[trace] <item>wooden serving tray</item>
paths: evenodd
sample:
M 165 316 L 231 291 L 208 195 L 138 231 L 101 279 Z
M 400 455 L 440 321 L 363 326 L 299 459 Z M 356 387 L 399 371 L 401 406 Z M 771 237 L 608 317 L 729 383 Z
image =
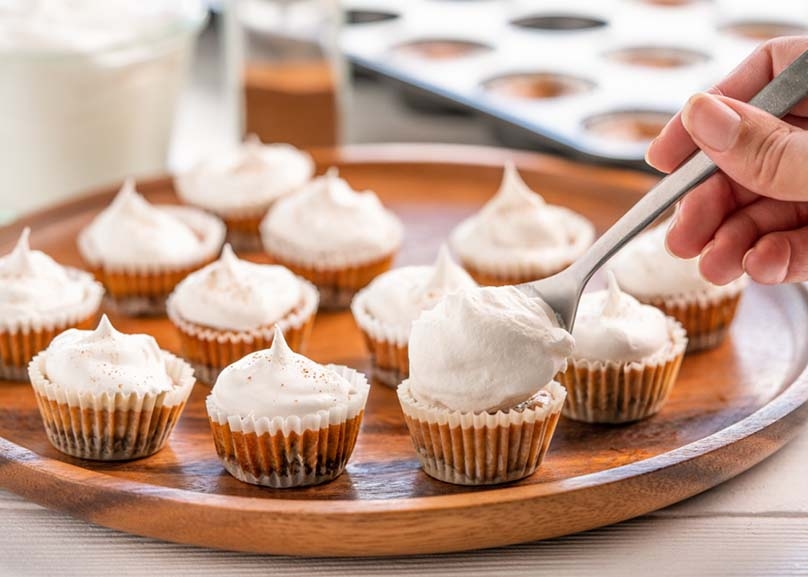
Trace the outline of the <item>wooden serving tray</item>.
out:
M 373 385 L 358 445 L 344 475 L 329 484 L 305 489 L 274 490 L 246 485 L 226 474 L 215 453 L 203 407 L 208 388 L 199 383 L 167 447 L 153 457 L 126 463 L 100 463 L 77 460 L 58 453 L 47 441 L 29 385 L 0 384 L 0 485 L 38 503 L 108 527 L 171 541 L 234 550 L 288 554 L 356 556 L 442 552 L 497 546 L 568 534 L 620 521 L 669 505 L 712 487 L 753 466 L 788 442 L 805 417 L 808 394 L 808 295 L 802 285 L 764 288 L 753 285 L 746 293 L 729 340 L 717 350 L 687 357 L 672 396 L 660 414 L 629 426 L 594 426 L 561 420 L 546 461 L 535 475 L 511 485 L 478 489 L 449 485 L 429 478 L 420 470 L 393 389 Z M 583 166 L 534 154 L 455 146 L 389 145 L 321 151 L 316 155 L 320 168 L 333 163 L 355 187 L 371 187 L 406 221 L 406 243 L 397 264 L 431 262 L 451 226 L 480 206 L 497 189 L 504 160 L 514 158 L 526 180 L 550 202 L 564 204 L 589 216 L 601 232 L 633 203 L 654 180 L 650 176 Z M 65 263 L 79 265 L 75 235 L 112 197 L 110 189 L 39 213 L 0 231 L 0 255 L 10 249 L 23 225 L 32 226 L 32 244 Z M 308 353 L 313 359 L 369 369 L 369 359 L 351 315 L 347 312 L 318 315 Z M 167 349 L 178 350 L 178 338 L 166 319 L 138 320 L 112 316 L 122 331 L 151 333 Z M 141 183 L 139 187 L 151 200 L 174 201 L 170 178 Z

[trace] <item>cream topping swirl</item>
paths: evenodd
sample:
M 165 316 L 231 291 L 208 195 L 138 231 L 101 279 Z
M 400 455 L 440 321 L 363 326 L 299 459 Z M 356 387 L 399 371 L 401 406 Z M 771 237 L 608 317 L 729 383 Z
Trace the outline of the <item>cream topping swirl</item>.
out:
M 608 289 L 600 291 L 585 293 L 580 302 L 573 331 L 575 342 L 575 348 L 572 354 L 573 358 L 602 361 L 612 361 L 620 363 L 639 361 L 646 359 L 665 349 L 672 343 L 668 323 L 664 314 L 655 307 L 641 303 L 631 296 L 622 292 L 613 274 L 608 271 Z
M 594 228 L 584 217 L 566 208 L 547 204 L 541 196 L 529 188 L 519 175 L 513 163 L 509 161 L 505 167 L 502 182 L 498 191 L 483 207 L 479 212 L 460 223 L 451 233 L 450 240 L 452 247 L 463 259 L 496 263 L 502 260 L 518 263 L 528 263 L 540 260 L 572 260 L 589 246 L 594 238 Z
M 463 289 L 473 288 L 478 286 L 465 270 L 453 261 L 445 244 L 440 250 L 435 264 L 431 266 L 413 266 L 403 267 L 389 271 L 374 279 L 365 291 L 364 306 L 374 318 L 386 323 L 409 326 L 423 311 L 433 307 L 444 295 L 453 293 Z
M 165 357 L 154 338 L 144 334 L 125 335 L 114 329 L 105 314 L 95 330 L 69 329 L 53 339 L 46 352 L 45 363 L 45 375 L 51 382 L 78 392 L 89 392 L 97 395 L 130 394 L 136 393 L 152 395 L 170 391 L 174 388 L 174 383 L 167 371 Z
M 302 416 L 328 410 L 336 405 L 348 403 L 355 391 L 353 385 L 345 378 L 334 371 L 292 351 L 288 346 L 280 329 L 276 327 L 271 348 L 249 354 L 222 371 L 213 388 L 211 398 L 220 410 L 232 416 L 263 418 Z
M 242 145 L 230 154 L 203 160 L 188 172 L 176 178 L 178 193 L 184 200 L 212 211 L 225 214 L 245 210 L 268 207 L 273 201 L 302 187 L 313 175 L 315 165 L 309 155 L 291 145 L 278 143 L 265 145 L 255 136 L 251 134 Z
M 261 327 L 270 326 L 294 309 L 300 303 L 302 296 L 301 281 L 285 267 L 274 265 L 259 264 L 238 259 L 230 246 L 226 245 L 219 259 L 186 277 L 176 288 L 172 299 L 181 317 L 188 321 L 212 328 L 241 331 Z
M 445 296 L 434 308 L 424 312 L 413 324 L 409 344 L 410 375 L 409 384 L 412 394 L 418 401 L 464 412 L 507 410 L 530 398 L 566 367 L 566 359 L 572 351 L 574 343 L 572 336 L 557 325 L 553 313 L 542 300 L 529 298 L 514 287 L 506 286 L 465 290 Z
M 30 228 L 25 228 L 12 251 L 4 257 L 0 257 L 0 317 L 6 322 L 28 319 L 40 319 L 45 320 L 53 314 L 81 304 L 87 298 L 89 290 L 96 290 L 89 276 L 70 275 L 67 270 L 43 252 L 31 250 L 29 242 Z
M 380 257 L 396 249 L 401 243 L 403 228 L 398 218 L 384 207 L 373 191 L 356 192 L 339 176 L 336 168 L 330 168 L 326 175 L 316 178 L 297 193 L 279 200 L 272 208 L 262 224 L 263 238 L 270 251 L 284 252 L 284 246 L 296 256 L 315 261 L 324 261 L 333 266 L 346 261 L 360 261 Z
M 168 265 L 181 264 L 198 255 L 203 248 L 202 241 L 189 226 L 169 211 L 151 204 L 136 191 L 134 181 L 129 178 L 111 204 L 104 210 L 82 231 L 80 242 L 102 262 L 115 265 L 144 265 L 157 264 Z
M 703 297 L 708 298 L 735 295 L 747 282 L 745 275 L 724 286 L 714 285 L 700 275 L 698 258 L 688 259 L 681 259 L 670 254 L 665 247 L 665 236 L 669 225 L 668 221 L 640 234 L 617 254 L 609 264 L 609 269 L 613 271 L 617 280 L 624 291 L 639 298 L 670 297 Z

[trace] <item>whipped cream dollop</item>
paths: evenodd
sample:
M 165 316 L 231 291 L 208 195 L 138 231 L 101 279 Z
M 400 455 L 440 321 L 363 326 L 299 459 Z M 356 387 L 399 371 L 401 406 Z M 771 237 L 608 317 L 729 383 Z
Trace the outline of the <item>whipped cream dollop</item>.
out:
M 646 359 L 667 348 L 671 343 L 668 321 L 663 313 L 655 307 L 641 303 L 631 296 L 622 292 L 613 274 L 608 271 L 608 289 L 595 292 L 585 293 L 580 300 L 572 335 L 575 339 L 573 358 L 599 361 L 630 362 Z
M 152 205 L 136 191 L 134 181 L 129 178 L 109 206 L 96 216 L 89 226 L 83 230 L 80 236 L 80 243 L 86 252 L 93 255 L 103 263 L 117 265 L 145 265 L 156 264 L 169 265 L 182 264 L 198 256 L 203 249 L 203 240 L 184 222 L 169 210 L 163 207 Z
M 314 172 L 314 164 L 311 156 L 289 144 L 264 144 L 252 134 L 244 143 L 230 154 L 217 156 L 200 162 L 192 170 L 176 178 L 178 194 L 183 200 L 221 214 L 229 214 L 244 210 L 266 208 L 275 200 L 298 189 L 310 180 Z
M 359 298 L 361 303 L 374 318 L 385 323 L 409 326 L 423 311 L 431 308 L 445 295 L 465 289 L 475 288 L 477 285 L 465 270 L 453 261 L 446 246 L 442 246 L 434 266 L 409 266 L 391 270 L 377 277 L 363 292 L 365 296 Z
M 211 393 L 211 398 L 220 410 L 230 415 L 243 417 L 263 418 L 301 416 L 328 410 L 337 405 L 347 403 L 355 392 L 353 384 L 333 370 L 292 351 L 288 346 L 280 329 L 276 327 L 271 348 L 252 353 L 225 368 L 218 378 Z
M 205 326 L 225 330 L 246 330 L 270 325 L 290 312 L 302 301 L 302 281 L 283 266 L 260 264 L 238 259 L 229 245 L 225 245 L 221 258 L 186 277 L 177 287 L 171 298 L 178 312 L 185 320 Z
M 373 191 L 356 192 L 339 176 L 336 168 L 330 168 L 326 175 L 314 179 L 296 194 L 280 199 L 272 208 L 262 224 L 262 235 L 268 250 L 295 259 L 302 259 L 313 264 L 325 263 L 332 267 L 379 258 L 395 250 L 401 243 L 403 228 L 398 218 L 384 207 Z
M 745 275 L 724 286 L 714 285 L 702 277 L 699 270 L 698 258 L 688 259 L 681 259 L 670 254 L 665 247 L 665 238 L 669 224 L 668 220 L 652 229 L 642 233 L 620 250 L 611 261 L 609 265 L 622 289 L 630 294 L 642 299 L 650 299 L 656 297 L 676 297 L 680 296 L 712 298 L 736 294 L 747 282 Z
M 465 290 L 446 296 L 433 308 L 424 312 L 412 325 L 409 344 L 410 375 L 409 384 L 411 393 L 418 401 L 456 411 L 473 412 L 507 410 L 530 398 L 551 381 L 555 375 L 566 367 L 566 358 L 572 353 L 574 342 L 572 336 L 557 325 L 553 313 L 542 300 L 528 297 L 513 286 Z
M 590 222 L 580 215 L 566 208 L 547 204 L 541 196 L 530 189 L 519 175 L 513 163 L 508 161 L 505 168 L 502 182 L 498 191 L 483 207 L 479 212 L 460 223 L 451 233 L 450 242 L 452 249 L 465 260 L 479 262 L 485 266 L 496 266 L 504 261 L 516 264 L 527 264 L 539 262 L 553 263 L 572 260 L 589 246 L 594 238 L 594 229 Z
M 136 41 L 155 40 L 182 23 L 201 23 L 205 17 L 202 3 L 185 0 L 102 0 L 5 0 L 0 6 L 0 51 L 90 53 L 121 46 Z
M 101 290 L 88 274 L 71 274 L 49 256 L 40 251 L 31 250 L 29 242 L 30 228 L 25 228 L 22 233 L 14 249 L 7 255 L 0 257 L 0 318 L 3 323 L 35 319 L 46 320 L 55 314 L 80 305 L 92 296 L 100 297 Z
M 62 387 L 79 392 L 88 392 L 98 395 L 131 394 L 135 393 L 152 395 L 170 391 L 174 388 L 174 383 L 167 371 L 165 356 L 152 336 L 143 334 L 124 335 L 115 329 L 104 314 L 96 330 L 69 329 L 53 339 L 46 352 L 44 374 L 52 382 Z

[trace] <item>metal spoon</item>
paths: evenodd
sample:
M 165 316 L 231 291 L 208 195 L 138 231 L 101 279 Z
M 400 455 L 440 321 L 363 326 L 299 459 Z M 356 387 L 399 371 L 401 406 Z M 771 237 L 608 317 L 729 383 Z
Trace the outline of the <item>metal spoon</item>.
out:
M 701 151 L 694 154 L 678 168 L 663 179 L 647 193 L 591 246 L 579 259 L 562 272 L 542 280 L 521 284 L 516 287 L 529 296 L 542 298 L 555 312 L 562 326 L 572 332 L 578 304 L 584 288 L 595 272 L 602 266 L 621 248 L 688 192 L 716 172 L 717 166 Z M 782 117 L 794 106 L 808 95 L 808 51 L 806 51 L 762 89 L 749 103 L 777 117 Z

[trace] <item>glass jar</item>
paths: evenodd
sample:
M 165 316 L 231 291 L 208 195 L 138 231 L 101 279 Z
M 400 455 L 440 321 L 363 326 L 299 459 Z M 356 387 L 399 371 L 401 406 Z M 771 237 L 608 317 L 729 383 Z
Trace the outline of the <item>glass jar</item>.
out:
M 235 0 L 235 36 L 228 40 L 240 44 L 229 52 L 239 58 L 230 64 L 238 70 L 236 77 L 242 108 L 242 134 L 256 134 L 263 142 L 287 142 L 299 147 L 332 146 L 340 142 L 342 96 L 345 85 L 345 66 L 337 45 L 342 13 L 337 0 Z
M 7 217 L 50 203 L 65 196 L 127 177 L 165 171 L 177 100 L 187 72 L 196 35 L 206 21 L 207 11 L 200 0 L 175 0 L 169 4 L 159 0 L 13 0 L 0 7 L 0 172 L 4 181 L 0 190 L 0 218 Z

